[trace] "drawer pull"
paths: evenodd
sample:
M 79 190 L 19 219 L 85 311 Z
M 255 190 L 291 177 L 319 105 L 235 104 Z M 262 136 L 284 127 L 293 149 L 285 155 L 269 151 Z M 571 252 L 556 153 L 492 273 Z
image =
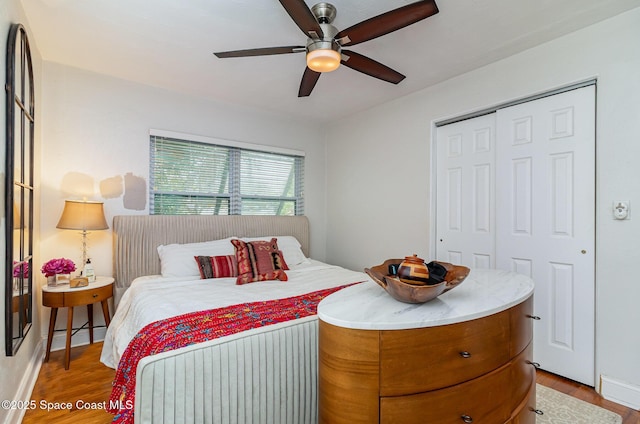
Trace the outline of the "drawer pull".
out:
M 526 363 L 530 365 L 534 366 L 534 368 L 538 369 L 540 368 L 540 364 L 536 362 L 534 362 L 527 360 Z
M 473 423 L 473 418 L 467 415 L 462 415 L 461 418 L 464 423 Z
M 99 296 L 97 294 L 93 294 L 93 298 L 97 298 Z
M 467 351 L 461 351 L 463 352 L 459 352 L 459 353 L 462 358 L 469 358 L 471 357 L 471 353 Z
M 535 320 L 540 320 L 542 319 L 538 316 L 532 315 L 527 315 L 527 317 L 532 319 Z
M 531 408 L 531 411 L 537 414 L 538 415 L 544 415 L 544 412 L 542 410 Z

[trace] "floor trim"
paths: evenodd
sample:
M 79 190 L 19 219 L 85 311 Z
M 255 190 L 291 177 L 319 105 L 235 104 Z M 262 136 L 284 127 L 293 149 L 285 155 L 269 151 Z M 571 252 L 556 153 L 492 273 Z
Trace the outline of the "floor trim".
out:
M 640 386 L 633 385 L 629 383 L 614 379 L 603 375 L 601 378 L 601 395 L 606 399 L 637 410 L 640 409 Z
M 90 344 L 89 331 L 88 329 L 82 329 L 72 336 L 71 343 L 71 348 Z M 51 351 L 63 350 L 66 349 L 66 330 L 56 330 L 53 337 Z M 106 328 L 103 326 L 94 326 L 94 342 L 103 342 L 106 334 Z M 44 335 L 45 339 L 48 336 Z
M 33 353 L 24 373 L 15 396 L 14 400 L 26 404 L 30 401 L 32 392 L 35 386 L 44 357 L 44 340 L 40 340 L 33 352 Z M 20 424 L 22 421 L 27 408 L 18 408 L 16 409 L 11 409 L 7 415 L 5 423 L 8 424 Z

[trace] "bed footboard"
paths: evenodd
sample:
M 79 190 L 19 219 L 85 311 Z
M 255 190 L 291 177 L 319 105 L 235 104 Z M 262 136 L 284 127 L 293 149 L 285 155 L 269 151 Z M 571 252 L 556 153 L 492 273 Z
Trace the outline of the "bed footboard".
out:
M 317 379 L 318 325 L 317 316 L 276 324 L 145 358 L 140 361 L 137 372 L 135 415 L 135 423 L 234 423 L 313 424 L 317 422 Z

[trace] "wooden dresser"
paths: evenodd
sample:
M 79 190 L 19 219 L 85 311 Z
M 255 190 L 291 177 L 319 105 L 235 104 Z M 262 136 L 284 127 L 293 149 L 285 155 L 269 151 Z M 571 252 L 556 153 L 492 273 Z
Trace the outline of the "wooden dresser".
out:
M 420 305 L 410 305 L 395 301 L 374 283 L 366 283 L 343 290 L 323 300 L 319 307 L 319 422 L 329 424 L 352 423 L 452 424 L 456 423 L 511 424 L 535 424 L 535 369 L 532 359 L 532 299 L 533 283 L 527 277 L 502 271 L 483 270 L 472 272 L 462 285 L 433 301 Z

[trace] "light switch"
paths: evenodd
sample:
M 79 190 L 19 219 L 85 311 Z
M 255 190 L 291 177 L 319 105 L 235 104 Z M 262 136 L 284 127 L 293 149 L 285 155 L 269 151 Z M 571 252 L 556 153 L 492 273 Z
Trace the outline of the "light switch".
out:
M 613 206 L 613 214 L 615 219 L 621 220 L 628 219 L 629 217 L 629 201 L 625 200 L 623 201 L 614 201 Z

